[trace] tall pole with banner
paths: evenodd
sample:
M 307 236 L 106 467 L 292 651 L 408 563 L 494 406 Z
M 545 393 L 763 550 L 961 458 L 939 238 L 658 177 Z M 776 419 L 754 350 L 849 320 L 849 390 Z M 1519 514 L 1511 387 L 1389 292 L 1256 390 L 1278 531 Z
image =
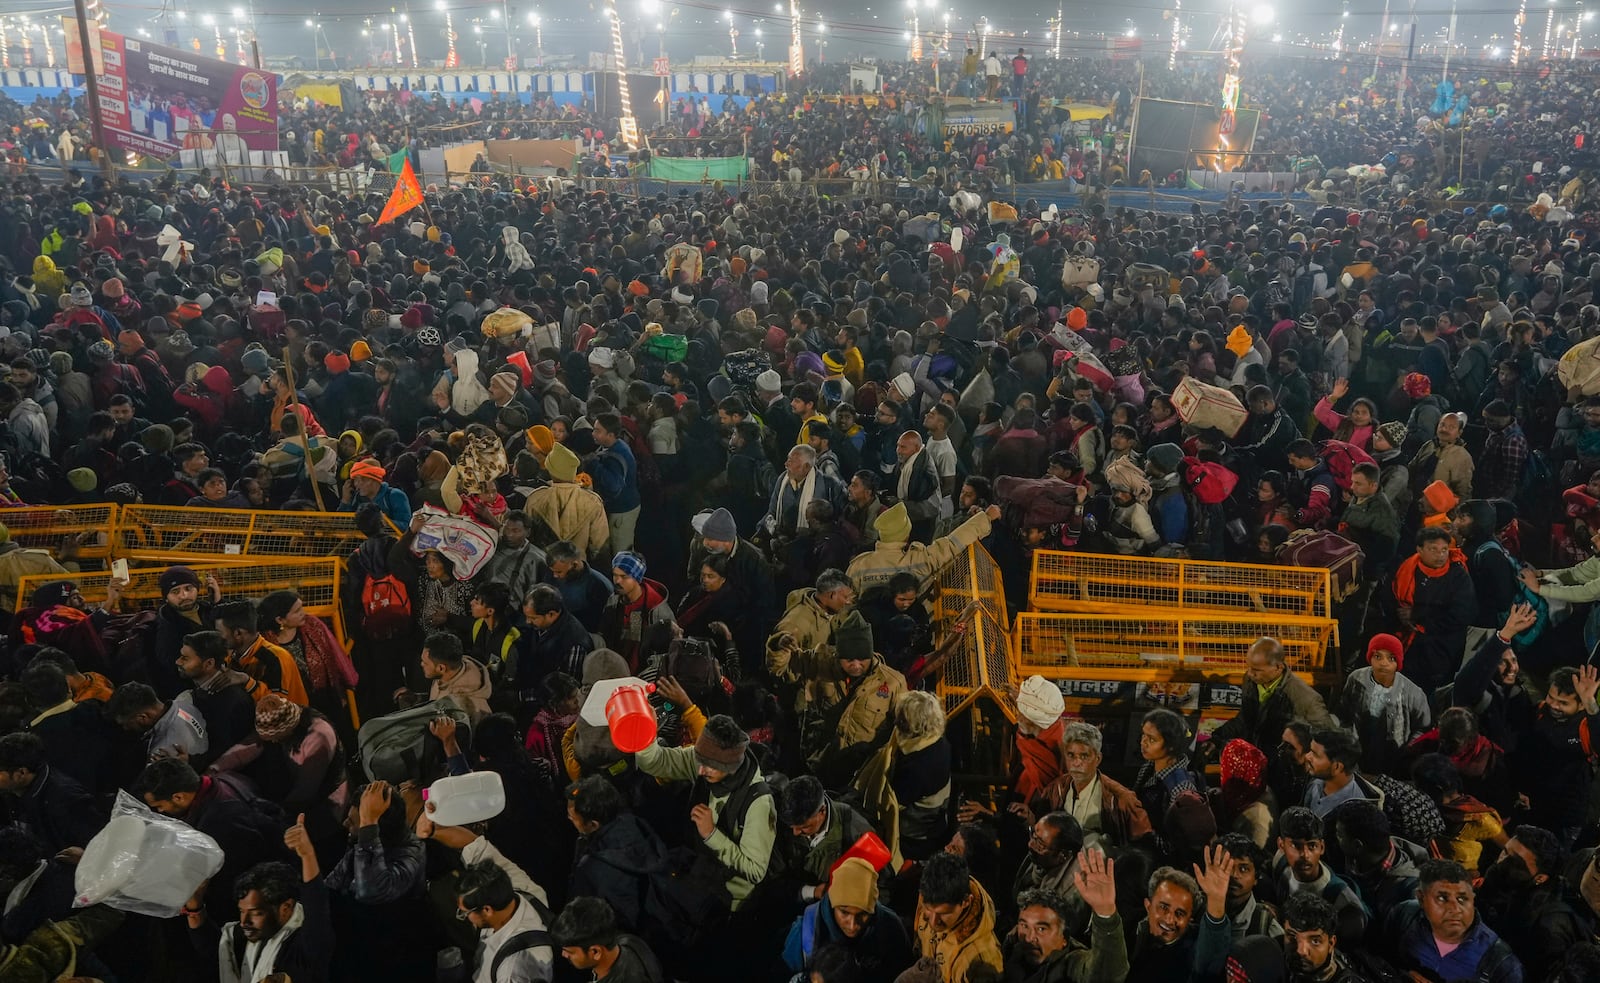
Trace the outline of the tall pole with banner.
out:
M 85 84 L 91 125 L 95 146 L 90 151 L 97 156 L 101 170 L 109 171 L 111 165 L 109 156 L 104 149 L 107 145 L 104 137 L 98 78 L 96 70 L 97 50 L 92 46 L 85 0 L 74 0 L 79 42 L 83 55 Z

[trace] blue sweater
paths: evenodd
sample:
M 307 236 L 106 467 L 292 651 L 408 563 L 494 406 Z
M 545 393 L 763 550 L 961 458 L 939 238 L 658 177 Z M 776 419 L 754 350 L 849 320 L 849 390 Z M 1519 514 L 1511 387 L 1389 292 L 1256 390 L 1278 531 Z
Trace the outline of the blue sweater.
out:
M 377 505 L 384 514 L 403 532 L 409 526 L 413 511 L 409 500 L 405 493 L 382 482 L 379 489 L 369 503 Z M 341 502 L 336 510 L 343 512 L 356 512 L 370 501 L 356 494 L 350 502 Z
M 594 484 L 594 490 L 602 500 L 608 514 L 627 513 L 641 505 L 637 479 L 637 462 L 631 449 L 624 440 L 618 439 L 611 447 L 599 450 L 589 461 L 585 470 L 590 474 Z

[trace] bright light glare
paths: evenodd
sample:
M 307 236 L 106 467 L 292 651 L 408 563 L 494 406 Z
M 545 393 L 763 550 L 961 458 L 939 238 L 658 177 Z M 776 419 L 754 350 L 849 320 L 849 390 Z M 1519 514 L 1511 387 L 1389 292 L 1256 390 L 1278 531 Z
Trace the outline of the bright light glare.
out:
M 1273 23 L 1276 19 L 1276 12 L 1274 7 L 1269 4 L 1261 4 L 1254 8 L 1252 12 L 1252 21 L 1258 25 L 1267 25 Z
M 315 25 L 313 20 L 309 19 L 305 19 L 305 26 L 308 28 L 314 28 Z
M 540 18 L 538 14 L 534 12 L 530 12 L 527 16 L 527 21 L 530 26 L 538 26 L 540 22 Z
M 489 15 L 491 20 L 500 20 L 501 12 L 497 9 L 491 9 Z

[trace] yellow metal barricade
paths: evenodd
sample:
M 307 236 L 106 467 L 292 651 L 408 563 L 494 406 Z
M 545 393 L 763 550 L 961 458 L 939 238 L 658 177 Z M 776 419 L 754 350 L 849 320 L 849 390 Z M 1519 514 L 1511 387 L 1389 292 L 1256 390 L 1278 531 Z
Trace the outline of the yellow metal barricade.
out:
M 229 562 L 238 557 L 307 559 L 350 556 L 365 538 L 356 528 L 354 513 L 273 511 L 170 507 L 136 505 L 122 508 L 114 538 L 114 555 L 131 559 L 165 563 L 192 562 Z
M 1016 719 L 1016 707 L 1010 691 L 1017 682 L 1009 636 L 984 608 L 979 607 L 969 621 L 959 649 L 947 656 L 936 690 L 949 718 L 967 710 L 980 696 L 989 696 L 1013 724 Z
M 1040 550 L 1034 553 L 1029 605 L 1036 611 L 1086 612 L 1101 611 L 1116 613 L 1136 608 L 1156 607 L 1187 611 L 1220 610 L 1276 616 L 1332 618 L 1330 573 L 1326 569 L 1123 556 Z
M 339 602 L 344 562 L 336 557 L 304 560 L 281 560 L 269 559 L 215 563 L 197 563 L 190 566 L 202 580 L 211 575 L 219 581 L 224 596 L 259 598 L 272 591 L 290 589 L 298 593 L 307 612 L 321 618 L 331 626 L 342 642 L 346 640 L 341 606 Z M 104 571 L 22 577 L 19 583 L 17 611 L 26 607 L 36 589 L 51 582 L 71 581 L 76 583 L 86 602 L 91 605 L 105 601 L 110 573 Z M 154 610 L 165 601 L 158 582 L 166 566 L 130 568 L 130 581 L 122 593 L 122 610 Z
M 1003 631 L 1010 627 L 1002 579 L 997 566 L 988 552 L 980 545 L 975 544 L 937 573 L 938 589 L 935 600 L 933 617 L 939 628 L 948 628 L 956 616 L 972 601 L 976 600 Z
M 118 510 L 116 504 L 87 504 L 66 506 L 32 506 L 0 509 L 0 521 L 9 531 L 11 541 L 28 548 L 49 550 L 53 554 L 59 554 L 63 540 L 68 536 L 91 532 L 95 534 L 80 545 L 76 555 L 81 559 L 102 560 L 111 555 Z
M 1261 636 L 1271 636 L 1283 644 L 1289 669 L 1315 679 L 1323 675 L 1334 634 L 1334 623 L 1324 618 L 1194 612 L 1152 608 L 1119 612 L 1028 612 L 1018 616 L 1015 634 L 1016 672 L 1021 678 L 1035 674 L 1054 679 L 1113 679 L 1135 681 L 1161 681 L 1226 676 L 1234 680 L 1242 678 L 1249 646 Z

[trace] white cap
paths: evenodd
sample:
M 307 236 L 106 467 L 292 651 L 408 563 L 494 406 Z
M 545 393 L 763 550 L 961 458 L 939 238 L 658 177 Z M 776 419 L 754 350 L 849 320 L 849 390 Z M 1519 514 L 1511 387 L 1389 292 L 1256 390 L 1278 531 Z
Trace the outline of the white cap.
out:
M 591 365 L 596 365 L 602 368 L 612 368 L 615 363 L 615 350 L 601 347 L 589 350 L 588 359 Z
M 755 383 L 758 390 L 764 392 L 776 393 L 781 391 L 782 385 L 781 376 L 774 370 L 769 369 L 759 374 L 756 378 Z
M 915 393 L 915 385 L 914 381 L 909 373 L 902 372 L 892 380 L 892 384 L 900 394 L 902 398 L 908 399 Z
M 1038 675 L 1027 677 L 1020 686 L 1017 704 L 1019 714 L 1039 730 L 1047 729 L 1055 724 L 1066 708 L 1060 687 Z

